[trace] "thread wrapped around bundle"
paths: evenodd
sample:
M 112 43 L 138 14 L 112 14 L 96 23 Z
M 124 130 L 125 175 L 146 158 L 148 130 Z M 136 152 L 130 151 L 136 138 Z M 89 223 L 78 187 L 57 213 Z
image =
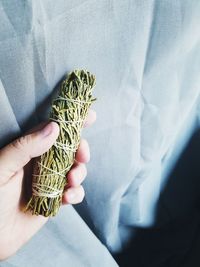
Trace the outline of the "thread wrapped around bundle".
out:
M 56 215 L 62 202 L 62 197 L 64 189 L 67 183 L 66 175 L 74 163 L 76 152 L 80 143 L 81 130 L 88 113 L 89 108 L 95 99 L 92 96 L 92 91 L 96 81 L 95 76 L 89 72 L 84 70 L 75 70 L 68 75 L 68 76 L 62 83 L 59 90 L 58 96 L 53 100 L 50 115 L 50 120 L 55 121 L 59 124 L 60 130 L 58 138 L 52 147 L 45 153 L 36 159 L 33 170 L 32 196 L 28 203 L 27 202 L 26 210 L 31 210 L 32 214 L 41 215 L 47 217 Z

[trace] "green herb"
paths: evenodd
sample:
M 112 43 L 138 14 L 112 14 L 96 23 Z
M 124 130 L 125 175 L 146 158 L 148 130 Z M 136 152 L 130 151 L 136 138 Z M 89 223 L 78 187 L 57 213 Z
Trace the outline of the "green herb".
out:
M 92 91 L 96 81 L 94 75 L 87 71 L 83 70 L 75 70 L 68 75 L 68 76 L 62 83 L 57 97 L 53 100 L 50 115 L 50 120 L 55 121 L 59 124 L 60 130 L 59 136 L 53 146 L 48 151 L 38 158 L 36 159 L 33 171 L 32 196 L 27 205 L 25 210 L 31 210 L 32 214 L 47 216 L 56 216 L 62 202 L 63 191 L 67 183 L 66 175 L 73 165 L 75 158 L 75 154 L 80 143 L 80 136 L 84 121 L 87 116 L 89 108 L 95 99 L 92 96 Z

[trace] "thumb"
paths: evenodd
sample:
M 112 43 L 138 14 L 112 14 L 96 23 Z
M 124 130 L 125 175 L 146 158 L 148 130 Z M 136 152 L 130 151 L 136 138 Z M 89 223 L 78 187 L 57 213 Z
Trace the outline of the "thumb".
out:
M 28 134 L 17 139 L 0 150 L 0 181 L 2 177 L 4 181 L 8 179 L 14 175 L 18 171 L 26 165 L 32 158 L 37 157 L 48 151 L 53 144 L 56 140 L 59 134 L 59 127 L 57 123 L 53 122 L 49 122 L 45 127 L 32 133 Z

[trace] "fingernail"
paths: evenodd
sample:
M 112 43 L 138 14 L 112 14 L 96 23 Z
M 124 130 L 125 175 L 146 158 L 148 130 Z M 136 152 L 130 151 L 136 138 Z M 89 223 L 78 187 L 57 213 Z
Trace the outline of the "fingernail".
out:
M 71 191 L 68 191 L 68 198 L 69 202 L 73 202 L 73 201 L 76 197 L 75 193 Z
M 47 124 L 40 132 L 40 133 L 42 137 L 46 137 L 52 133 L 52 123 L 51 122 Z

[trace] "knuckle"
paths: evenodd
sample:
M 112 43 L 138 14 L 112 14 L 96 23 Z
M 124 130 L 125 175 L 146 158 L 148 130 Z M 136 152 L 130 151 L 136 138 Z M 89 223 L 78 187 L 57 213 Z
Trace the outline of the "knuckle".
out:
M 28 140 L 27 136 L 23 136 L 13 141 L 11 144 L 15 149 L 20 150 L 20 151 L 24 149 L 24 146 L 26 146 L 28 142 Z
M 26 148 L 28 148 L 28 143 L 29 145 L 32 139 L 31 133 L 30 135 L 22 136 L 19 138 L 15 140 L 10 144 L 12 149 L 13 147 L 19 154 L 20 152 L 21 160 L 25 160 L 23 161 L 26 162 L 28 157 L 30 158 L 28 159 L 31 159 L 31 155 L 28 154 L 30 153 L 26 153 L 30 150 Z

